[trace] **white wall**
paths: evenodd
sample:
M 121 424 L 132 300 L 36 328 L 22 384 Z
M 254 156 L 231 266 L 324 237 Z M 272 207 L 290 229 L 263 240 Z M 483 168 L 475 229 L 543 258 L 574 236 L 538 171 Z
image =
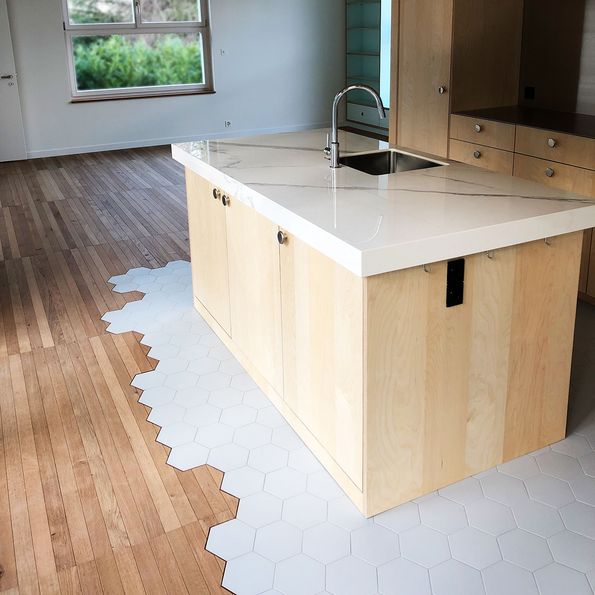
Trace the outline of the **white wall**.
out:
M 69 103 L 69 86 L 60 0 L 7 0 L 20 89 L 28 154 L 32 157 L 174 142 L 182 140 L 291 130 L 327 125 L 330 118 L 332 95 L 344 86 L 344 0 L 211 0 L 211 13 L 215 84 L 216 94 L 79 103 Z M 233 122 L 230 129 L 223 128 L 226 120 Z

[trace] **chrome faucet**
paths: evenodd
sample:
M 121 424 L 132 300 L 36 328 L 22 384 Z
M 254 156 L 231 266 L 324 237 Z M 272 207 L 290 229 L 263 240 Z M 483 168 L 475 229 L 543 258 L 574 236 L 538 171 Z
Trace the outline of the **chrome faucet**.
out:
M 376 102 L 379 115 L 382 119 L 386 118 L 386 113 L 381 99 L 377 92 L 370 86 L 361 84 L 352 84 L 336 94 L 333 102 L 332 111 L 330 145 L 325 148 L 325 154 L 330 155 L 330 168 L 340 168 L 339 158 L 338 125 L 338 108 L 340 101 L 345 94 L 353 90 L 361 90 L 366 91 L 372 95 Z M 327 138 L 327 146 L 328 144 L 328 136 Z

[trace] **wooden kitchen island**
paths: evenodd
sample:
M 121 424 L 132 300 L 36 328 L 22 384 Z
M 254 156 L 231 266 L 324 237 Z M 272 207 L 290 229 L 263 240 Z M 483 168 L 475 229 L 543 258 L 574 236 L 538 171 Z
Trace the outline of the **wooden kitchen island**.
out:
M 420 171 L 376 177 L 345 168 L 333 173 L 315 149 L 323 130 L 234 141 L 190 143 L 174 147 L 174 157 L 186 166 L 192 268 L 195 306 L 366 517 L 564 438 L 583 227 L 595 225 L 595 206 L 575 196 L 502 175 L 453 164 Z M 346 135 L 341 145 L 354 152 L 378 149 L 377 141 Z

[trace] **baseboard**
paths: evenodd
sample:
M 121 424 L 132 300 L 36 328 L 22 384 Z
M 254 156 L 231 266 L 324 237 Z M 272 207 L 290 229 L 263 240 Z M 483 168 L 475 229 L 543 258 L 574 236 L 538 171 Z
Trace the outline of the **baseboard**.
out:
M 293 132 L 329 127 L 330 122 L 319 122 L 321 123 L 301 124 L 269 128 L 234 130 L 228 130 L 211 133 L 169 137 L 135 140 L 95 145 L 89 145 L 73 147 L 66 147 L 28 151 L 27 158 L 31 159 L 96 152 L 165 145 L 198 140 L 204 140 L 230 138 Z

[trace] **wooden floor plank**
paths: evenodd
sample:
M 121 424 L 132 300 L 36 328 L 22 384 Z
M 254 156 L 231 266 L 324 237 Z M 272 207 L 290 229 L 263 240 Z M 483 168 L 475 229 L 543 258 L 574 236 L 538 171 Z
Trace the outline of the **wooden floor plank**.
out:
M 221 474 L 207 467 L 183 473 L 166 464 L 169 449 L 156 441 L 158 428 L 145 420 L 149 410 L 138 402 L 139 391 L 129 385 L 133 376 L 156 366 L 136 333 L 108 335 L 101 315 L 143 297 L 139 292 L 114 293 L 107 279 L 136 267 L 159 267 L 170 261 L 189 258 L 184 169 L 172 160 L 168 146 L 69 156 L 0 164 L 0 387 L 0 479 L 0 554 L 0 593 L 23 593 L 225 593 L 221 586 L 223 562 L 204 549 L 209 527 L 234 516 L 238 500 L 220 491 Z

